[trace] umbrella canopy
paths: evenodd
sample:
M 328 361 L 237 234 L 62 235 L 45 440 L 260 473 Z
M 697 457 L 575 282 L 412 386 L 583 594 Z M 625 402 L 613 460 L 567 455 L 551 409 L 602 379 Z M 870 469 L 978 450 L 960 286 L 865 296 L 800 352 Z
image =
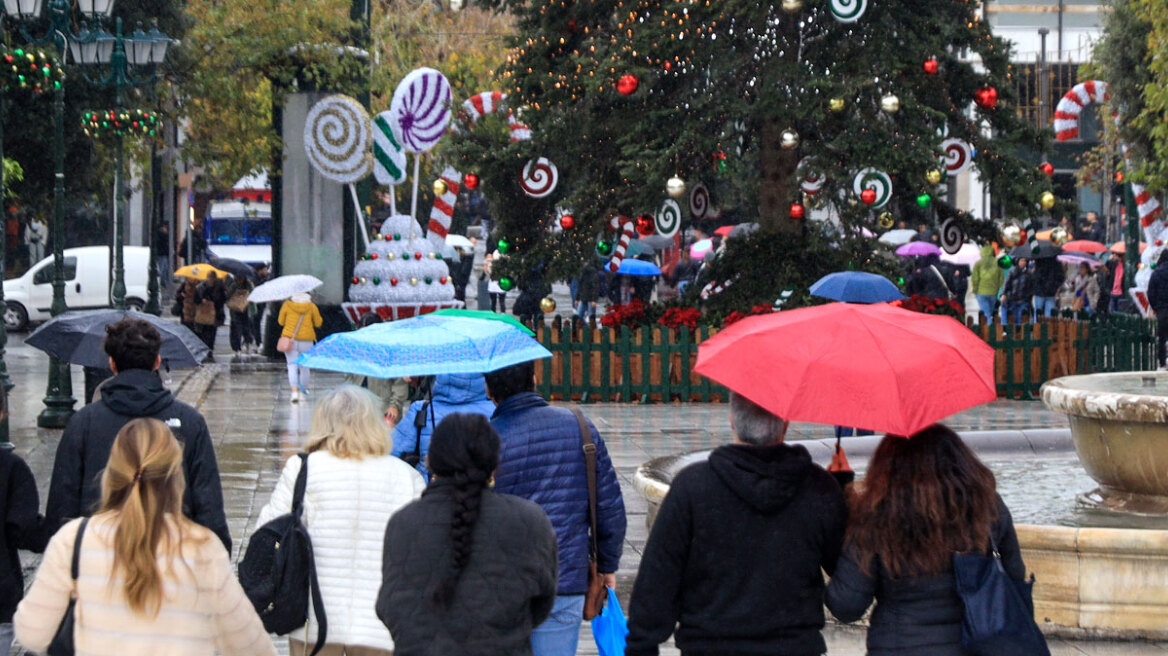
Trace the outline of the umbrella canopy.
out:
M 1011 250 L 1010 254 L 1012 258 L 1044 259 L 1053 258 L 1062 253 L 1062 249 L 1049 241 L 1042 240 L 1016 246 Z
M 694 242 L 691 246 L 690 251 L 691 258 L 697 260 L 702 260 L 706 254 L 713 250 L 713 243 L 711 239 L 705 239 Z
M 219 278 L 226 278 L 229 272 L 218 269 L 208 264 L 194 264 L 184 266 L 175 271 L 173 276 L 177 278 L 191 278 L 199 280 L 206 280 L 210 272 L 214 271 Z
M 551 357 L 551 353 L 525 332 L 503 321 L 457 316 L 436 316 L 430 315 L 371 325 L 360 330 L 330 335 L 300 357 L 298 363 L 306 367 L 383 378 L 461 373 L 484 373 L 531 360 Z
M 1081 263 L 1086 263 L 1090 268 L 1095 268 L 1101 265 L 1101 262 L 1088 255 L 1086 255 L 1079 253 L 1064 253 L 1057 256 L 1058 261 L 1069 264 L 1077 265 Z
M 731 233 L 735 226 L 726 225 L 717 228 L 713 233 L 718 236 L 727 237 Z
M 324 283 L 314 276 L 301 274 L 293 274 L 277 277 L 256 287 L 250 294 L 248 300 L 253 303 L 260 303 L 284 300 L 297 293 L 308 292 L 320 286 Z
M 621 275 L 638 276 L 657 276 L 662 274 L 661 270 L 656 264 L 642 260 L 624 258 L 621 262 L 616 273 Z
M 470 240 L 470 239 L 462 235 L 452 234 L 448 234 L 445 238 L 446 244 L 451 247 L 462 250 L 470 251 L 474 251 L 474 245 Z
M 753 233 L 758 231 L 760 225 L 756 222 L 746 222 L 735 225 L 726 236 L 727 239 L 732 238 L 746 237 Z
M 917 234 L 915 230 L 907 229 L 894 229 L 883 233 L 877 240 L 888 245 L 898 246 L 909 242 Z
M 643 239 L 639 239 L 630 242 L 627 248 L 625 257 L 628 258 L 636 257 L 637 255 L 646 254 L 652 255 L 656 253 L 656 248 L 650 243 Z
M 156 327 L 162 337 L 160 356 L 170 368 L 192 368 L 198 366 L 210 351 L 196 335 L 182 324 L 131 310 L 98 310 L 94 311 L 63 313 L 43 324 L 26 338 L 25 343 L 69 363 L 104 369 L 109 368 L 109 358 L 103 347 L 107 326 L 127 318 L 142 319 Z
M 913 241 L 896 248 L 896 254 L 902 256 L 915 256 L 940 255 L 942 251 L 939 247 L 929 242 L 921 241 Z
M 430 316 L 460 316 L 486 320 L 500 321 L 516 327 L 520 329 L 530 336 L 535 336 L 534 332 L 512 315 L 484 310 L 477 310 L 461 308 L 447 308 L 430 313 Z
M 1062 245 L 1063 251 L 1071 251 L 1083 253 L 1099 253 L 1106 252 L 1109 248 L 1104 244 L 1090 240 L 1073 240 Z
M 213 260 L 213 264 L 218 270 L 225 271 L 235 277 L 245 277 L 253 281 L 258 281 L 258 276 L 254 268 L 250 265 L 235 259 L 227 258 L 217 258 Z
M 951 254 L 947 252 L 942 252 L 940 258 L 942 261 L 952 263 L 961 266 L 971 266 L 977 262 L 981 258 L 980 248 L 975 244 L 971 242 L 964 242 L 956 253 Z
M 1050 240 L 1053 232 L 1053 228 L 1036 232 L 1034 236 L 1035 240 Z
M 996 399 L 994 349 L 959 322 L 949 317 L 912 312 L 886 304 L 862 305 L 835 303 L 826 305 L 752 317 L 737 322 L 700 345 L 695 370 L 745 396 L 783 419 L 850 426 L 908 436 L 956 412 Z
M 906 298 L 893 283 L 883 276 L 865 272 L 847 271 L 829 274 L 815 282 L 809 290 L 812 295 L 848 303 L 880 303 Z
M 1126 254 L 1126 243 L 1123 241 L 1118 241 L 1110 246 L 1109 251 L 1115 254 Z M 1142 254 L 1147 248 L 1147 242 L 1139 242 L 1139 252 Z

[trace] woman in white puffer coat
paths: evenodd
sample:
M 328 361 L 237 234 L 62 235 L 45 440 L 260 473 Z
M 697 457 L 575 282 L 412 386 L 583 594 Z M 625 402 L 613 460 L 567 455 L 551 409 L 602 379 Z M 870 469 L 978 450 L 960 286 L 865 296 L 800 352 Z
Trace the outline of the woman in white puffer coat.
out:
M 392 653 L 394 641 L 375 613 L 384 536 L 388 520 L 396 511 L 419 496 L 426 485 L 418 472 L 400 459 L 391 455 L 391 442 L 383 422 L 379 399 L 367 390 L 351 385 L 343 385 L 322 398 L 316 405 L 306 448 L 308 472 L 304 502 L 304 522 L 311 537 L 327 623 L 326 646 L 322 654 L 373 656 Z M 294 485 L 300 470 L 301 458 L 293 457 L 288 460 L 268 504 L 260 512 L 259 525 L 291 511 Z M 317 630 L 314 614 L 310 609 L 308 626 L 290 634 L 290 653 L 298 655 L 316 642 Z

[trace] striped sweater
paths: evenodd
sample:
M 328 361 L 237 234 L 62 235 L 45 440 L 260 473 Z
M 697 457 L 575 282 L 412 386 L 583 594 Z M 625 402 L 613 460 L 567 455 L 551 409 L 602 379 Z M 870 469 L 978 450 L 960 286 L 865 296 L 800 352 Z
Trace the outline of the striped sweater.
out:
M 164 600 L 157 616 L 136 615 L 124 601 L 122 575 L 112 575 L 114 524 L 110 515 L 98 515 L 90 521 L 82 541 L 75 615 L 75 646 L 77 656 L 212 656 L 217 650 L 225 656 L 276 656 L 272 642 L 234 575 L 227 551 L 211 532 L 198 526 L 182 540 L 181 559 L 171 562 L 160 556 L 159 566 L 164 576 Z M 33 584 L 14 616 L 16 639 L 29 650 L 42 653 L 49 644 L 66 610 L 72 586 L 70 564 L 80 519 L 65 524 L 50 541 Z

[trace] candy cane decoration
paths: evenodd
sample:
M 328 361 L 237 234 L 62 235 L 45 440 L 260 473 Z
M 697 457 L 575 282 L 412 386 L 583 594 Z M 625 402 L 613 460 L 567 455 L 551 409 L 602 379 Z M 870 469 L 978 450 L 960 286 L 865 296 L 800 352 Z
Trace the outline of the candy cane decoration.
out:
M 633 238 L 635 231 L 635 224 L 632 218 L 621 216 L 615 216 L 610 220 L 609 228 L 614 231 L 619 232 L 619 238 L 608 266 L 610 271 L 616 272 L 619 268 L 629 244 Z
M 1065 141 L 1079 137 L 1079 119 L 1083 108 L 1092 103 L 1103 103 L 1109 98 L 1108 85 L 1105 81 L 1092 80 L 1077 84 L 1061 98 L 1056 107 L 1053 126 L 1058 141 Z M 1138 214 L 1148 242 L 1154 242 L 1164 230 L 1164 225 L 1158 221 L 1160 217 L 1160 204 L 1146 189 L 1143 185 L 1132 183 L 1132 192 L 1135 197 L 1138 208 Z M 1125 166 L 1131 169 L 1127 144 L 1120 144 Z M 1118 113 L 1115 118 L 1118 125 L 1119 119 Z
M 720 283 L 711 282 L 706 284 L 700 292 L 700 297 L 702 300 L 706 300 L 710 297 L 718 294 L 728 288 L 734 283 L 736 278 Z
M 427 232 L 427 238 L 436 252 L 441 253 L 446 247 L 446 238 L 451 224 L 454 207 L 462 179 L 462 174 L 451 167 L 447 167 L 440 176 L 441 181 L 446 184 L 446 191 L 440 196 L 435 197 Z
M 505 107 L 504 102 L 507 95 L 497 91 L 479 93 L 464 101 L 460 117 L 469 128 L 473 128 L 478 119 L 485 115 L 502 109 L 506 110 L 508 124 L 510 135 L 510 141 L 515 142 L 531 139 L 532 135 L 530 128 L 517 120 L 511 111 Z

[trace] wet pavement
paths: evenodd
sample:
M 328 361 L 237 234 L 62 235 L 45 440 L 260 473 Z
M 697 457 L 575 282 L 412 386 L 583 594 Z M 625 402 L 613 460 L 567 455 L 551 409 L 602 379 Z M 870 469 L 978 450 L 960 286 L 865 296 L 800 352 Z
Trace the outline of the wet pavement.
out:
M 217 364 L 170 374 L 170 385 L 184 402 L 197 406 L 205 417 L 214 440 L 222 476 L 227 515 L 234 542 L 234 558 L 238 558 L 278 477 L 283 461 L 301 447 L 311 421 L 312 395 L 306 403 L 290 404 L 285 371 L 280 363 L 251 366 L 231 366 L 225 328 L 219 334 L 216 351 Z M 622 599 L 627 599 L 647 536 L 645 503 L 632 487 L 636 467 L 654 457 L 712 447 L 731 441 L 726 406 L 717 404 L 590 404 L 581 407 L 602 432 L 620 479 L 629 517 L 626 550 L 618 576 L 618 588 Z M 12 438 L 18 452 L 28 460 L 43 492 L 48 484 L 59 432 L 35 427 L 36 414 L 41 410 L 48 359 L 39 352 L 23 345 L 20 336 L 11 337 L 6 360 L 17 387 L 11 392 Z M 952 417 L 948 423 L 959 431 L 1031 428 L 1066 428 L 1066 420 L 1035 402 L 999 401 Z M 1055 639 L 1050 643 L 1056 656 L 1168 654 L 1168 643 L 1077 642 Z M 830 654 L 854 656 L 864 653 L 862 628 L 830 625 L 826 631 Z M 806 424 L 793 425 L 791 439 L 830 437 L 833 428 Z M 313 397 L 340 382 L 340 375 L 314 374 L 312 388 Z M 596 654 L 587 625 L 583 626 L 579 654 Z M 80 370 L 74 367 L 74 394 L 80 399 L 83 389 Z M 379 580 L 379 568 L 369 573 L 371 581 Z M 678 654 L 677 650 L 667 645 L 662 654 Z M 29 557 L 26 562 L 32 572 L 37 558 Z M 282 653 L 286 653 L 286 642 L 277 640 Z

